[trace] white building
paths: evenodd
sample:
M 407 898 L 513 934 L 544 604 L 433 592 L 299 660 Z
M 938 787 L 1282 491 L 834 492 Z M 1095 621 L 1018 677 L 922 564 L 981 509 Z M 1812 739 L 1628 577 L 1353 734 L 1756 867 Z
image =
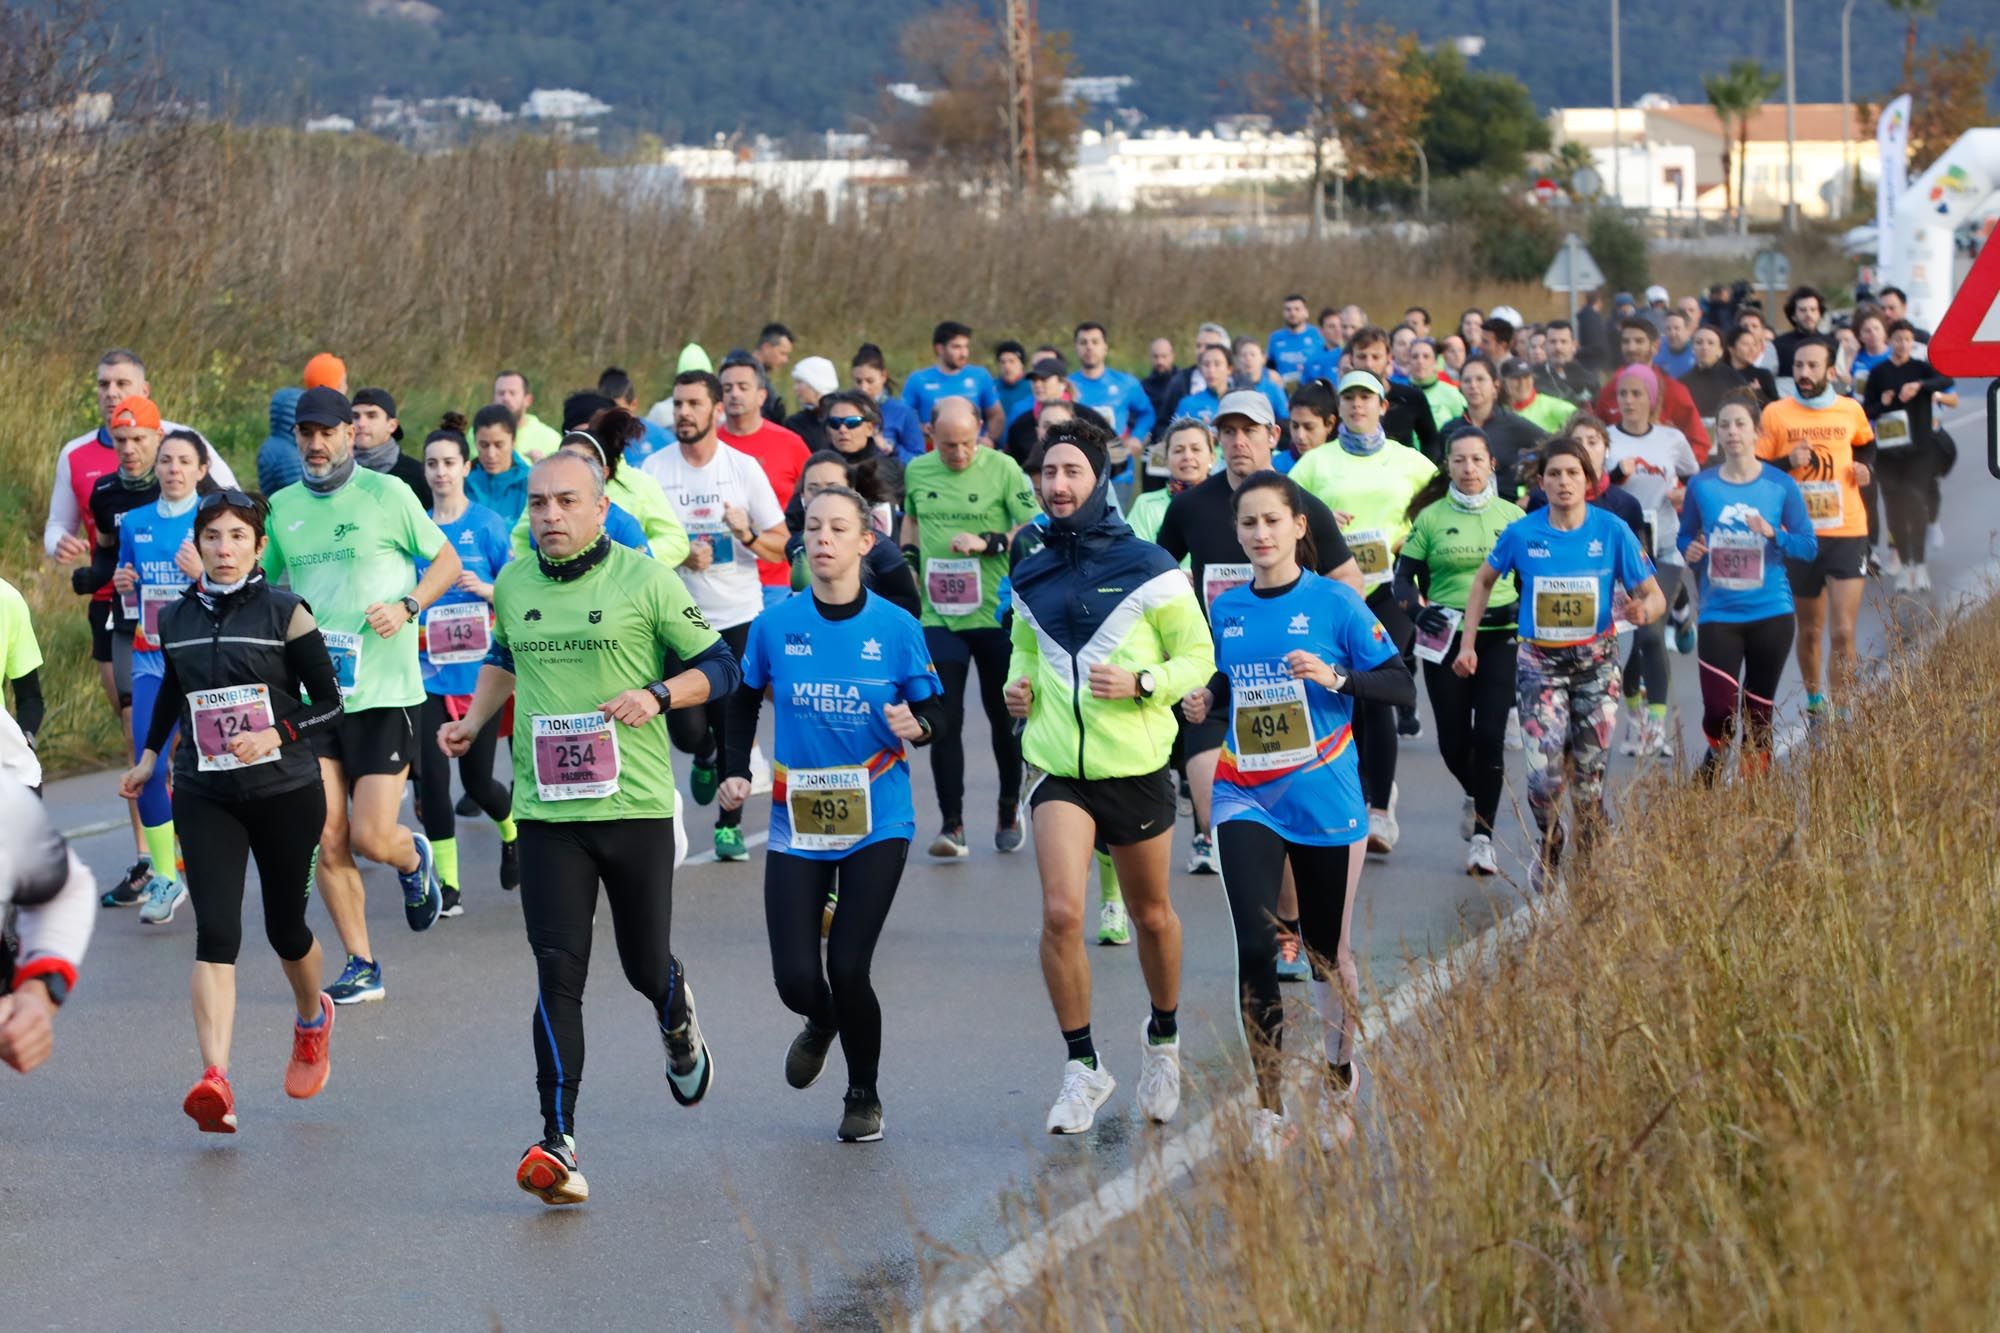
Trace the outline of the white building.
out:
M 607 115 L 612 109 L 610 105 L 586 93 L 572 89 L 534 89 L 519 109 L 519 115 L 524 119 L 557 120 L 575 120 Z
M 1236 191 L 1241 186 L 1299 185 L 1311 178 L 1313 145 L 1307 135 L 1249 131 L 1238 133 L 1152 131 L 1137 135 L 1086 130 L 1079 139 L 1076 160 L 1060 199 L 1070 209 L 1128 212 L 1138 208 L 1176 208 L 1205 197 Z M 1327 145 L 1326 167 L 1337 170 L 1342 160 L 1338 143 Z

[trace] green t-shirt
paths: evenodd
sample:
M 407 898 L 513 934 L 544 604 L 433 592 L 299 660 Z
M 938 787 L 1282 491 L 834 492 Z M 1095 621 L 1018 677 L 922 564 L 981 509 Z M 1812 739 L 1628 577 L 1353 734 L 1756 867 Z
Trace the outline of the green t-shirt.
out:
M 44 660 L 35 635 L 30 610 L 22 594 L 10 583 L 0 579 L 0 680 L 11 681 L 16 680 L 41 667 Z
M 1010 570 L 1006 552 L 983 556 L 962 556 L 950 550 L 953 537 L 965 533 L 1006 532 L 1034 518 L 1039 511 L 1029 481 L 1012 457 L 991 447 L 978 447 L 965 471 L 952 472 L 937 452 L 923 455 L 911 461 L 904 475 L 904 511 L 919 523 L 919 575 L 923 626 L 956 629 L 995 627 L 1000 583 Z M 954 612 L 947 615 L 938 609 L 939 601 Z
M 1389 582 L 1398 545 L 1409 528 L 1405 516 L 1411 500 L 1438 471 L 1419 451 L 1390 440 L 1369 457 L 1353 455 L 1334 440 L 1306 453 L 1289 473 L 1292 480 L 1335 512 L 1349 515 L 1352 521 L 1342 526 L 1342 535 L 1359 566 L 1365 587 L 1370 591 Z
M 429 560 L 449 543 L 402 480 L 357 466 L 349 482 L 329 496 L 315 495 L 298 482 L 271 495 L 264 569 L 271 580 L 288 577 L 291 589 L 306 600 L 327 644 L 343 686 L 344 706 L 350 711 L 411 706 L 423 702 L 416 624 L 407 624 L 390 639 L 382 639 L 366 624 L 365 609 L 376 603 L 392 603 L 413 592 L 417 581 L 413 560 Z
M 1460 507 L 1448 495 L 1418 513 L 1400 555 L 1426 564 L 1430 572 L 1428 600 L 1460 611 L 1466 607 L 1472 576 L 1485 561 L 1501 530 L 1524 515 L 1519 507 L 1496 496 L 1478 511 Z M 1492 587 L 1489 608 L 1511 606 L 1519 599 L 1514 579 L 1504 577 Z
M 691 660 L 719 639 L 672 568 L 615 543 L 598 566 L 571 581 L 550 580 L 535 559 L 511 561 L 495 579 L 495 642 L 512 653 L 516 677 L 513 746 L 515 773 L 512 807 L 514 818 L 559 821 L 671 818 L 676 810 L 671 746 L 663 717 L 636 728 L 602 720 L 599 706 L 622 692 L 661 680 L 670 654 Z M 609 774 L 608 744 L 616 747 L 615 791 L 599 795 Z M 544 794 L 544 784 L 553 784 L 562 794 Z

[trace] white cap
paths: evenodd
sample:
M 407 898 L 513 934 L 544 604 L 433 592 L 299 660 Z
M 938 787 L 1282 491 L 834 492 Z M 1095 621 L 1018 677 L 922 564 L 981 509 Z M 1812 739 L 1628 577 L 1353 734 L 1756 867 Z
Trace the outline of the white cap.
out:
M 1522 327 L 1525 322 L 1518 310 L 1508 305 L 1501 305 L 1494 308 L 1485 315 L 1487 320 L 1503 320 L 1516 329 Z
M 804 384 L 822 396 L 836 391 L 838 387 L 838 376 L 833 364 L 827 357 L 813 356 L 802 359 L 792 369 L 792 378 L 795 384 Z
M 1655 284 L 1646 288 L 1644 295 L 1648 304 L 1656 302 L 1664 303 L 1669 300 L 1669 293 L 1667 288 L 1662 285 Z
M 1224 395 L 1219 404 L 1213 419 L 1218 422 L 1226 416 L 1242 416 L 1257 424 L 1274 425 L 1276 420 L 1273 408 L 1268 398 L 1261 392 L 1254 390 L 1237 390 Z

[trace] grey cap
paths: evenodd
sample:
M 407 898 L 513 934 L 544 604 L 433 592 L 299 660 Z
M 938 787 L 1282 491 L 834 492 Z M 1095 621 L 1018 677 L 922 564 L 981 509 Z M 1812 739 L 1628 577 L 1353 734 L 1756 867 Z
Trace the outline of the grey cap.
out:
M 1270 402 L 1264 394 L 1255 390 L 1235 390 L 1222 397 L 1211 424 L 1219 423 L 1225 416 L 1245 416 L 1254 423 L 1268 426 L 1276 424 L 1276 417 Z

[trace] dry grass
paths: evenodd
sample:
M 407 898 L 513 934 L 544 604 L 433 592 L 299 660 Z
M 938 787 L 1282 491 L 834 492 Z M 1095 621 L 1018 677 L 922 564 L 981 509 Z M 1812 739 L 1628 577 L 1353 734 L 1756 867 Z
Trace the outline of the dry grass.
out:
M 1992 1328 L 2000 1325 L 2000 1158 L 1992 1128 L 2000 1100 L 2000 904 L 1994 792 L 2000 789 L 2000 693 L 1986 667 L 2000 642 L 2000 607 L 1989 606 L 1947 631 L 1924 662 L 1893 672 L 1851 725 L 1765 782 L 1713 792 L 1661 783 L 1647 788 L 1561 915 L 1372 1050 L 1376 1110 L 1359 1146 L 1329 1159 L 1307 1149 L 1279 1172 L 1220 1153 L 1187 1190 L 1154 1200 L 1113 1243 L 1051 1275 L 1009 1318 L 1046 1328 Z

